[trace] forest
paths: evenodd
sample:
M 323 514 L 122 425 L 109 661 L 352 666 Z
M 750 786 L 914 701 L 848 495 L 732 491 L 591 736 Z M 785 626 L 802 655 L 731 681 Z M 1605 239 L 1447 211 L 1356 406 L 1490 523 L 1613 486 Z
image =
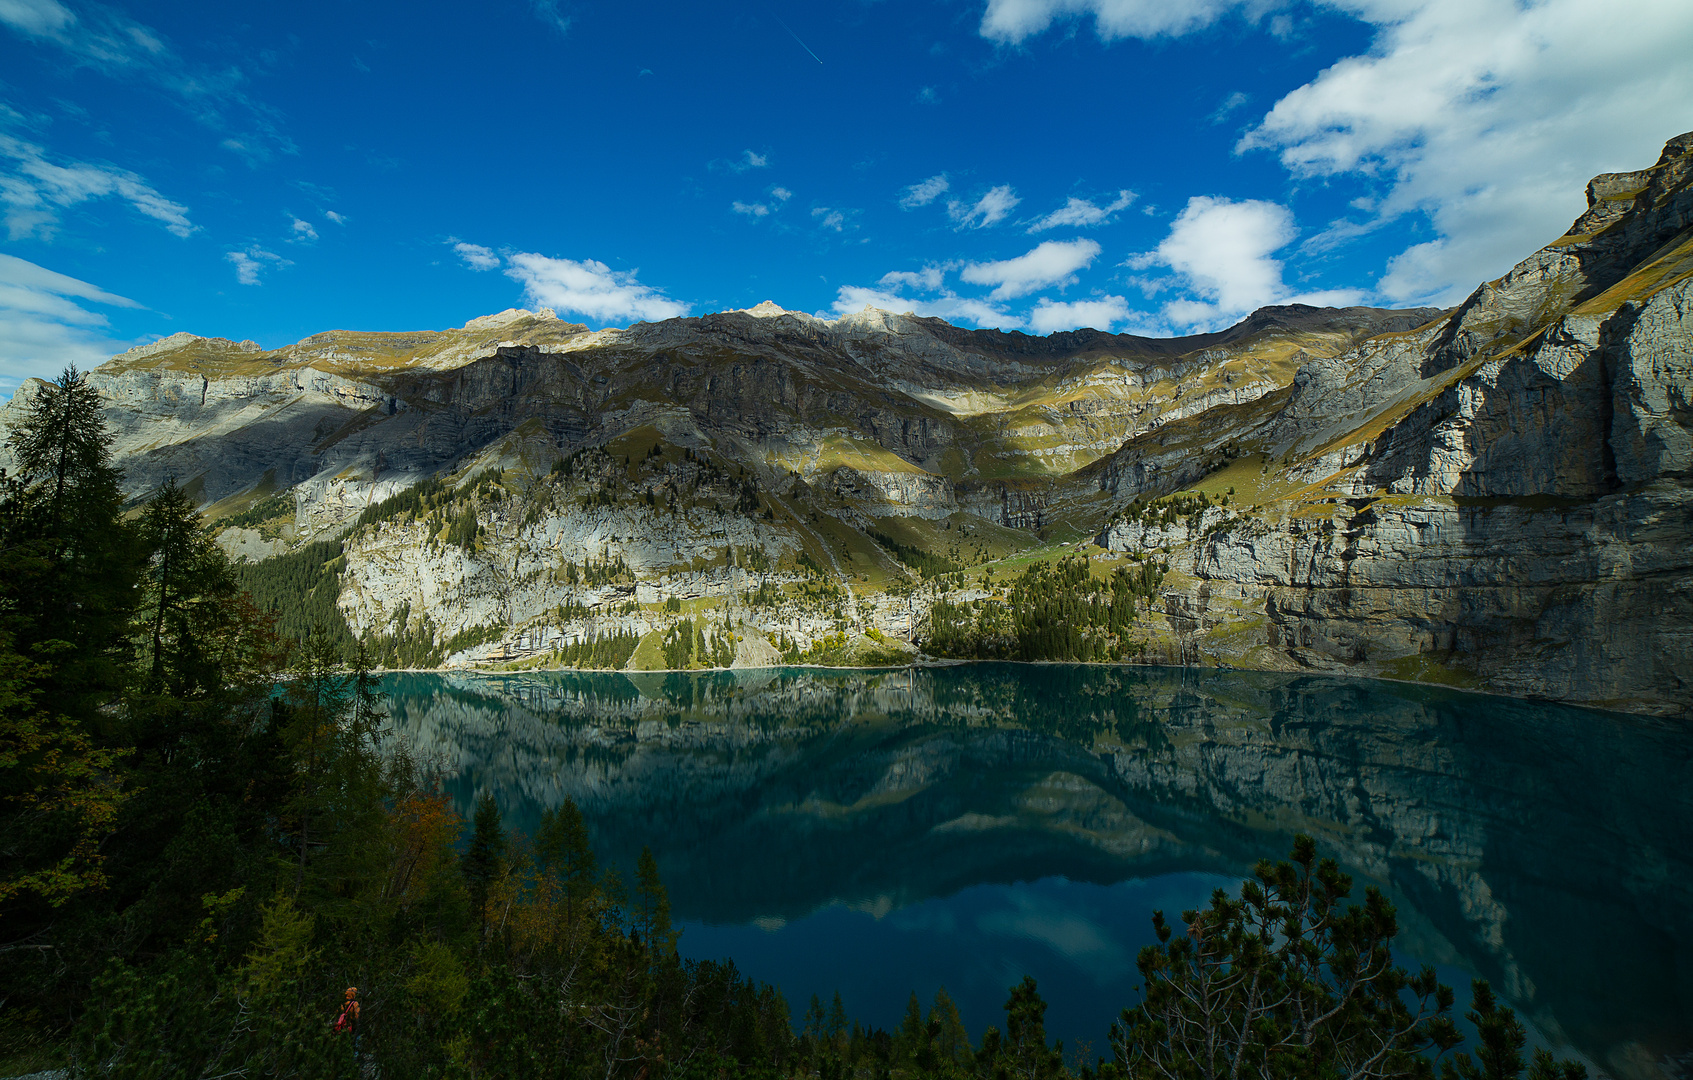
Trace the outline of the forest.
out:
M 1108 578 L 1095 577 L 1086 554 L 1063 555 L 1057 562 L 1035 561 L 988 597 L 972 601 L 936 600 L 931 607 L 926 631 L 921 635 L 922 648 L 934 655 L 962 659 L 1117 661 L 1136 657 L 1146 647 L 1131 634 L 1141 607 L 1156 594 L 1167 567 L 1152 561 L 1114 568 Z
M 1352 882 L 1301 836 L 1290 856 L 1173 924 L 1152 912 L 1158 942 L 1140 953 L 1141 992 L 1103 1036 L 1108 1055 L 1074 1061 L 1046 1035 L 1044 1003 L 1032 978 L 1009 987 L 1003 1019 L 974 1042 L 944 992 L 926 1010 L 913 995 L 895 1032 L 851 1021 L 840 1002 L 811 1001 L 797 1023 L 778 989 L 743 976 L 731 960 L 685 960 L 654 859 L 644 851 L 629 879 L 597 861 L 584 815 L 568 800 L 547 812 L 531 837 L 507 829 L 491 794 L 463 821 L 433 771 L 389 727 L 366 648 L 320 626 L 281 626 L 226 561 L 184 490 L 169 481 L 132 513 L 123 504 L 96 395 L 72 368 L 38 397 L 8 439 L 18 470 L 0 480 L 0 1075 L 54 1069 L 85 1077 L 581 1077 L 1050 1078 L 1392 1078 L 1579 1080 L 1583 1067 L 1527 1051 L 1524 1027 L 1483 982 L 1472 985 L 1467 1048 L 1456 1021 L 1454 991 L 1394 963 L 1395 912 L 1375 888 L 1354 903 Z M 1124 569 L 1099 588 L 1080 563 L 1025 575 L 1011 594 L 1028 598 L 991 647 L 1077 652 L 1117 638 L 1147 579 Z M 680 655 L 714 647 L 691 626 L 666 645 Z

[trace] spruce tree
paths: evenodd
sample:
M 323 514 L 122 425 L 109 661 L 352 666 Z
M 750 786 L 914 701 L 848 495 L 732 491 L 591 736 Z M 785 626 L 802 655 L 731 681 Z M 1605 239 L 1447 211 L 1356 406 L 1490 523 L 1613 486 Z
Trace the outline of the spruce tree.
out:
M 674 951 L 676 936 L 671 927 L 670 904 L 650 847 L 644 845 L 638 861 L 633 910 L 634 927 L 640 934 L 641 938 L 656 955 L 667 955 Z
M 132 532 L 120 518 L 119 473 L 110 466 L 99 397 L 73 367 L 30 397 L 6 441 L 18 464 L 17 476 L 0 472 L 0 853 L 0 912 L 13 900 L 32 898 L 42 917 L 77 893 L 105 885 L 103 841 L 112 832 L 124 796 L 117 767 L 125 752 L 113 707 L 128 680 L 127 629 L 133 603 L 134 563 Z
M 506 839 L 503 831 L 501 813 L 492 792 L 485 792 L 478 798 L 473 821 L 473 837 L 461 860 L 461 869 L 469 894 L 473 916 L 477 920 L 479 940 L 485 943 L 487 936 L 487 906 L 490 893 L 503 868 L 506 850 Z
M 37 705 L 48 715 L 66 717 L 92 733 L 101 723 L 102 707 L 110 704 L 128 681 L 128 627 L 134 600 L 137 553 L 133 529 L 121 519 L 121 473 L 111 466 L 100 398 L 73 365 L 58 380 L 37 390 L 6 440 L 18 464 L 18 475 L 7 479 L 0 504 L 0 610 L 17 652 L 39 666 L 31 683 Z
M 193 502 L 172 478 L 146 506 L 140 517 L 140 538 L 148 560 L 143 576 L 142 622 L 145 662 L 144 684 L 151 693 L 168 692 L 179 698 L 198 697 L 220 689 L 226 679 L 222 653 L 226 635 L 233 630 L 235 582 L 226 557 L 210 537 Z
M 567 798 L 556 810 L 550 808 L 544 811 L 535 836 L 536 858 L 542 873 L 553 876 L 561 888 L 565 901 L 566 921 L 573 921 L 580 913 L 584 902 L 597 888 L 597 863 L 584 817 L 573 800 Z

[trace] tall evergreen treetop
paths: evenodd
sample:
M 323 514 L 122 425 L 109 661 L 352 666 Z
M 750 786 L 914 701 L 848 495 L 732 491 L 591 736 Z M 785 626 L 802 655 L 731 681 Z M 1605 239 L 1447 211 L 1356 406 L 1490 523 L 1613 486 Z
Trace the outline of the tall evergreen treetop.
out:
M 76 487 L 115 478 L 108 459 L 112 437 L 104 425 L 102 400 L 75 365 L 70 365 L 54 382 L 47 384 L 27 402 L 24 422 L 16 426 L 7 440 L 23 475 L 33 482 L 45 485 L 56 515 L 63 500 Z

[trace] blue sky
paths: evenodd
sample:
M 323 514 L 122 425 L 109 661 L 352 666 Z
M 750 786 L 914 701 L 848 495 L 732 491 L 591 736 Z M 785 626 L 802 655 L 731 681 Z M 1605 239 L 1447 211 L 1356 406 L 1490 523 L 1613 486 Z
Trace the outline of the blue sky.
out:
M 1449 304 L 1562 231 L 1583 206 L 1581 186 L 1593 173 L 1650 165 L 1664 140 L 1693 126 L 1693 5 L 1683 0 L 1246 0 L 889 0 L 616 4 L 598 0 L 493 0 L 483 3 L 253 5 L 0 0 L 0 395 L 27 378 L 182 330 L 279 346 L 324 329 L 439 329 L 512 306 L 547 307 L 596 327 L 750 306 L 765 299 L 826 317 L 874 305 L 1036 333 L 1081 326 L 1158 335 L 1219 327 L 1268 302 Z

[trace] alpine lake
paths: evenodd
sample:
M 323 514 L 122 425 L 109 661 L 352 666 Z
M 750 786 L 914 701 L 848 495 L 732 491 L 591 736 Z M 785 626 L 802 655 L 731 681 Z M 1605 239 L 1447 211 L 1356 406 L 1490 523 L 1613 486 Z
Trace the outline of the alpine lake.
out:
M 446 775 L 449 794 L 467 818 L 481 792 L 494 793 L 508 826 L 531 834 L 543 809 L 572 798 L 586 815 L 599 857 L 631 878 L 640 849 L 650 845 L 668 890 L 684 956 L 733 959 L 742 972 L 780 988 L 797 1022 L 815 993 L 827 1005 L 839 991 L 850 1016 L 893 1031 L 914 991 L 926 1009 L 940 986 L 957 1002 L 973 1039 L 1002 1018 L 1008 987 L 1031 973 L 1048 1003 L 1047 1026 L 1075 1061 L 1105 1053 L 1108 1024 L 1137 997 L 1136 952 L 1154 940 L 1149 916 L 1204 906 L 1215 888 L 1235 889 L 1260 859 L 1284 858 L 1301 832 L 1354 877 L 1354 900 L 1375 884 L 1397 905 L 1401 962 L 1434 965 L 1465 1009 L 1472 976 L 1488 978 L 1531 1028 L 1531 1040 L 1622 1080 L 1693 1077 L 1693 730 L 1673 722 L 1398 683 L 1238 671 L 1068 665 L 973 664 L 883 672 L 794 668 L 702 673 L 391 674 L 381 682 L 395 730 Z

